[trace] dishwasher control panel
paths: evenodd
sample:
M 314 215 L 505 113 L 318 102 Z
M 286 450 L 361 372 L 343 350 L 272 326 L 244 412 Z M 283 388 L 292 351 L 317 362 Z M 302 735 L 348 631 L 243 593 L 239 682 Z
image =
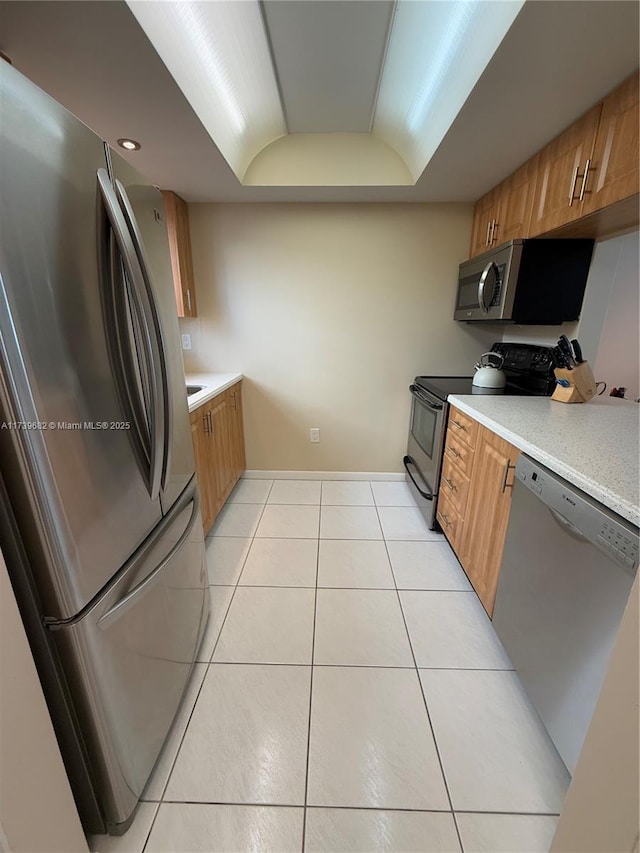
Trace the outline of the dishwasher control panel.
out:
M 633 573 L 639 565 L 640 541 L 638 528 L 616 514 L 576 487 L 525 455 L 521 455 L 516 466 L 516 478 L 545 504 L 558 524 L 565 527 L 566 531 L 575 538 L 587 541 Z

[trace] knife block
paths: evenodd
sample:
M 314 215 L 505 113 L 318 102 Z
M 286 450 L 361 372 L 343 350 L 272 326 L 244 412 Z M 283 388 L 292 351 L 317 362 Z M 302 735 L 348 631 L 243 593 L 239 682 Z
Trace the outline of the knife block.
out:
M 596 394 L 596 384 L 594 376 L 588 362 L 584 361 L 577 365 L 573 369 L 555 368 L 554 373 L 557 380 L 566 380 L 570 384 L 566 387 L 558 383 L 550 399 L 566 403 L 576 403 L 587 402 Z

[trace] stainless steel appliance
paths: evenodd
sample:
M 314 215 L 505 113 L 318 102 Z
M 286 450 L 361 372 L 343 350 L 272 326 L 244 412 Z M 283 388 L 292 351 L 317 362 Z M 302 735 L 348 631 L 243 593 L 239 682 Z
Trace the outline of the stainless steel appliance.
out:
M 591 497 L 522 454 L 516 466 L 512 504 L 493 619 L 494 626 L 532 702 L 570 772 L 574 770 L 601 687 L 611 651 L 638 565 L 639 529 L 600 504 Z
M 474 376 L 417 376 L 410 387 L 412 400 L 407 452 L 403 460 L 406 471 L 406 480 L 410 487 L 415 499 L 431 529 L 438 530 L 439 526 L 436 519 L 438 491 L 449 408 L 448 399 L 450 395 L 459 395 L 498 392 L 513 395 L 551 396 L 555 387 L 553 348 L 528 344 L 496 342 L 490 350 L 502 357 L 502 370 L 507 378 L 503 389 L 477 387 L 473 384 Z
M 0 82 L 2 110 L 0 169 L 0 539 L 85 830 L 118 833 L 126 830 L 180 704 L 208 617 L 209 603 L 195 473 L 162 196 L 84 125 L 4 62 Z
M 594 243 L 592 239 L 526 239 L 511 241 L 464 262 L 459 267 L 458 290 L 454 315 L 454 320 L 467 321 L 508 322 L 522 324 L 558 324 L 579 319 Z

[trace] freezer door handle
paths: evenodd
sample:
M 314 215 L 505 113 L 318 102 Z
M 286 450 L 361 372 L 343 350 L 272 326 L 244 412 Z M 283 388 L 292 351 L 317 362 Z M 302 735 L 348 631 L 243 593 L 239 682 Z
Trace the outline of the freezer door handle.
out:
M 146 256 L 143 239 L 130 201 L 123 184 L 115 178 L 116 193 L 122 209 L 142 272 L 147 298 L 145 305 L 150 327 L 153 331 L 155 338 L 154 361 L 153 366 L 156 376 L 156 380 L 162 392 L 161 410 L 159 413 L 162 418 L 162 460 L 158 462 L 164 488 L 170 467 L 169 450 L 172 446 L 171 427 L 171 408 L 169 404 L 170 397 L 167 361 L 159 310 L 156 301 L 151 280 L 150 265 Z
M 157 580 L 165 567 L 172 559 L 175 554 L 182 546 L 188 537 L 199 515 L 199 498 L 197 489 L 191 494 L 191 514 L 188 522 L 183 532 L 169 551 L 151 573 L 137 584 L 121 599 L 114 605 L 98 620 L 97 624 L 100 629 L 107 629 L 112 623 L 118 619 L 137 601 L 139 596 L 150 588 Z M 188 504 L 180 502 L 180 506 L 176 508 L 176 512 L 173 516 L 184 510 Z
M 117 198 L 105 169 L 99 169 L 97 173 L 98 184 L 103 202 L 131 287 L 131 295 L 136 302 L 142 324 L 142 344 L 144 348 L 148 371 L 150 402 L 150 471 L 149 492 L 152 500 L 156 500 L 159 496 L 164 457 L 166 421 L 162 370 L 164 366 L 164 359 L 156 326 L 157 316 L 150 303 L 146 279 L 136 251 L 130 231 Z

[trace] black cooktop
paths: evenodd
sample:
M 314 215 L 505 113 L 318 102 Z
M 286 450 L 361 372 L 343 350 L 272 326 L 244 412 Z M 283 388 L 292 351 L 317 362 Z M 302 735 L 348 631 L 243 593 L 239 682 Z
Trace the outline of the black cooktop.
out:
M 506 375 L 506 387 L 497 392 L 506 395 L 535 396 L 550 396 L 556 388 L 550 347 L 517 343 L 500 342 L 493 345 L 491 351 L 500 353 L 504 358 L 503 369 Z M 496 395 L 496 390 L 479 388 L 472 385 L 473 376 L 417 376 L 414 382 L 439 399 L 444 401 L 451 395 L 484 394 Z
M 439 399 L 444 401 L 451 395 L 489 394 L 496 395 L 496 389 L 477 388 L 472 385 L 473 376 L 420 376 L 415 378 L 415 383 L 421 386 Z M 532 395 L 533 392 L 507 382 L 506 386 L 497 393 L 505 395 Z

